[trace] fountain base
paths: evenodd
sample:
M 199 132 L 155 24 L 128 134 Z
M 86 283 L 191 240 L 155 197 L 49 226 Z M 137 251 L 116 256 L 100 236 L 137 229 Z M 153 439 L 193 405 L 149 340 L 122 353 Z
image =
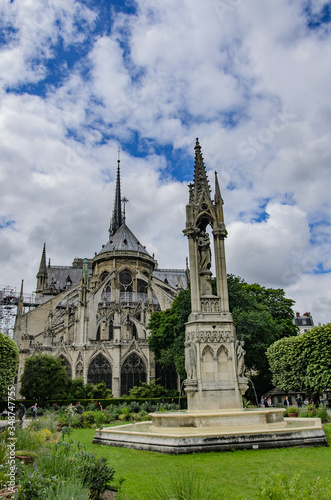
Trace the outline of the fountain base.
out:
M 182 454 L 212 451 L 229 451 L 235 449 L 262 449 L 288 447 L 328 446 L 323 426 L 319 418 L 299 418 L 295 419 L 283 418 L 283 409 L 258 409 L 256 410 L 241 410 L 186 412 L 161 412 L 152 414 L 152 422 L 142 422 L 97 430 L 93 442 L 100 444 L 176 454 Z

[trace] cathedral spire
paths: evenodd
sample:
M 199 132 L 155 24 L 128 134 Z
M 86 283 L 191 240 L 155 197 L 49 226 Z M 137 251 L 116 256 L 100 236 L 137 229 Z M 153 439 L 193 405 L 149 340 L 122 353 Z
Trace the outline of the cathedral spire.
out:
M 114 207 L 112 217 L 110 222 L 109 235 L 111 237 L 121 227 L 122 223 L 122 219 L 121 198 L 120 175 L 120 148 L 118 151 L 118 157 L 117 164 L 118 162 L 117 173 L 115 195 Z
M 44 243 L 43 248 L 42 255 L 40 263 L 39 270 L 38 274 L 43 274 L 47 273 L 46 262 L 46 243 Z
M 47 277 L 46 256 L 46 243 L 44 243 L 41 259 L 40 263 L 39 270 L 36 277 L 37 279 L 37 285 L 36 292 L 44 290 L 47 286 Z
M 195 148 L 195 155 L 194 178 L 194 202 L 198 203 L 202 193 L 204 191 L 208 198 L 210 199 L 210 188 L 204 163 L 198 138 L 197 137 Z

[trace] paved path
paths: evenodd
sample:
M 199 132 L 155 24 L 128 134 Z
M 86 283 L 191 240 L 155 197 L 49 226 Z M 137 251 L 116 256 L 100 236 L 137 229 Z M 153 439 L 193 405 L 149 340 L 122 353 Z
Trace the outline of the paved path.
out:
M 0 429 L 7 427 L 8 423 L 8 422 L 7 418 L 6 420 L 0 420 Z M 22 428 L 26 428 L 30 424 L 32 420 L 31 419 L 27 419 L 25 420 L 24 420 Z M 18 425 L 20 425 L 20 421 L 18 420 L 15 421 L 15 426 Z

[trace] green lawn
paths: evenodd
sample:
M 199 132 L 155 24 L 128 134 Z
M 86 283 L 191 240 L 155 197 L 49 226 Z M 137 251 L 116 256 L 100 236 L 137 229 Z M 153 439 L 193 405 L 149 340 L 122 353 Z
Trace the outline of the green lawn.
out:
M 257 483 L 264 479 L 266 474 L 275 473 L 287 474 L 292 477 L 295 473 L 301 473 L 303 482 L 305 478 L 310 485 L 319 476 L 325 484 L 331 481 L 331 448 L 322 447 L 314 448 L 293 448 L 266 450 L 249 450 L 230 452 L 223 452 L 199 453 L 188 455 L 172 455 L 91 444 L 95 433 L 95 429 L 75 429 L 72 434 L 72 439 L 84 443 L 87 449 L 97 456 L 106 456 L 110 464 L 116 471 L 115 480 L 125 479 L 122 485 L 120 499 L 124 498 L 128 500 L 140 500 L 157 498 L 155 491 L 157 487 L 171 485 L 171 478 L 185 470 L 191 471 L 194 477 L 201 477 L 204 484 L 218 493 L 217 498 L 224 499 L 234 499 L 241 498 L 253 500 L 257 498 Z M 325 424 L 329 444 L 331 447 L 331 424 Z M 212 497 L 207 495 L 204 499 L 208 500 Z

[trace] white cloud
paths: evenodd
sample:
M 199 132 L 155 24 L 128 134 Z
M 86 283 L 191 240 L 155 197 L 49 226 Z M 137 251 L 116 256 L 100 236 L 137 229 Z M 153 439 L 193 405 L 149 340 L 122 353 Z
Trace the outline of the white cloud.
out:
M 105 243 L 112 209 L 118 145 L 122 146 L 122 191 L 129 199 L 127 219 L 130 228 L 158 261 L 161 267 L 184 267 L 188 244 L 182 233 L 185 223 L 185 205 L 188 200 L 187 182 L 193 179 L 194 137 L 199 137 L 212 186 L 214 169 L 218 171 L 225 202 L 225 213 L 229 234 L 227 241 L 228 270 L 250 282 L 285 287 L 290 298 L 297 299 L 300 312 L 310 309 L 316 321 L 330 321 L 330 274 L 313 274 L 331 267 L 330 173 L 331 105 L 329 86 L 331 71 L 329 59 L 331 39 L 327 29 L 308 30 L 304 1 L 279 0 L 275 2 L 228 2 L 229 9 L 220 9 L 224 2 L 188 0 L 182 2 L 138 0 L 136 15 L 116 14 L 111 29 L 105 24 L 96 34 L 93 30 L 101 20 L 98 2 L 85 4 L 72 0 L 59 0 L 55 2 L 22 0 L 0 4 L 0 24 L 6 36 L 0 47 L 0 124 L 1 180 L 0 221 L 15 221 L 0 231 L 1 283 L 17 286 L 24 276 L 27 291 L 34 288 L 43 242 L 47 241 L 47 252 L 54 264 L 70 264 L 75 255 L 91 257 Z M 180 148 L 192 157 L 191 168 L 186 165 L 178 180 L 157 146 Z M 23 84 L 39 84 L 40 96 L 8 92 L 9 87 L 19 88 Z M 74 48 L 77 62 L 71 66 L 62 58 Z M 311 2 L 313 13 L 319 13 L 325 2 L 318 0 Z M 264 209 L 269 213 L 268 220 L 257 222 Z M 134 150 L 147 154 L 145 158 L 135 157 Z
M 254 281 L 269 286 L 273 285 L 282 288 L 296 282 L 302 273 L 301 264 L 309 246 L 309 228 L 307 222 L 306 214 L 296 207 L 292 206 L 270 203 L 265 209 L 269 217 L 265 222 L 248 223 L 240 222 L 233 222 L 228 226 L 229 234 L 227 245 L 227 252 L 228 268 L 231 273 L 238 274 L 250 282 Z

